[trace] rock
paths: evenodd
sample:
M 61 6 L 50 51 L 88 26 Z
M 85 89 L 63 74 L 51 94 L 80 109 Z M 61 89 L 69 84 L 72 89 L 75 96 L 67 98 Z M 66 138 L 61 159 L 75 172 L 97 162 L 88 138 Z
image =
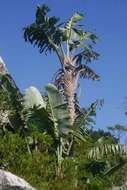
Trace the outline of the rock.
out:
M 17 176 L 12 174 L 12 173 L 2 170 L 0 170 L 0 190 L 38 190 L 34 188 L 28 183 L 23 179 Z
M 0 57 L 0 74 L 3 75 L 7 74 L 8 72 L 5 64 L 1 56 Z

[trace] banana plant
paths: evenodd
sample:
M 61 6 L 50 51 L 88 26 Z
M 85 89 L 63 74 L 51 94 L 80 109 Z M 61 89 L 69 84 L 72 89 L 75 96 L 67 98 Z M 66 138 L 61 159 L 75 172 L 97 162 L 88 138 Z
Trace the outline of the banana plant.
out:
M 47 52 L 54 52 L 58 56 L 61 68 L 56 72 L 53 82 L 57 86 L 59 90 L 61 90 L 67 103 L 70 117 L 70 126 L 74 127 L 74 123 L 75 119 L 78 115 L 76 106 L 76 91 L 79 85 L 79 78 L 86 78 L 94 80 L 98 80 L 101 78 L 87 65 L 93 60 L 98 60 L 99 54 L 93 50 L 93 45 L 96 43 L 97 39 L 96 35 L 88 31 L 85 31 L 82 26 L 77 23 L 82 21 L 84 17 L 81 13 L 74 13 L 70 19 L 66 22 L 62 23 L 59 22 L 59 18 L 53 16 L 49 17 L 48 15 L 49 9 L 46 5 L 42 5 L 37 7 L 36 16 L 35 21 L 30 25 L 24 28 L 24 37 L 26 42 L 28 41 L 33 45 L 38 47 L 40 52 L 41 53 L 45 52 L 47 55 Z
M 38 129 L 46 132 L 51 135 L 54 139 L 56 146 L 56 152 L 58 163 L 58 167 L 57 174 L 60 175 L 61 168 L 64 155 L 69 156 L 72 145 L 75 137 L 76 138 L 77 138 L 85 141 L 85 139 L 79 130 L 75 128 L 75 130 L 70 128 L 70 117 L 67 104 L 65 101 L 63 96 L 56 87 L 52 84 L 49 84 L 45 87 L 47 95 L 47 99 L 45 102 L 45 100 L 40 93 L 35 87 L 31 87 L 26 90 L 24 94 L 24 108 L 27 112 L 27 116 L 26 123 L 28 126 L 32 123 L 36 125 Z
M 48 84 L 45 89 L 46 89 L 47 95 L 47 99 L 43 98 L 39 91 L 33 87 L 26 90 L 26 93 L 24 97 L 25 102 L 24 103 L 25 109 L 30 109 L 30 113 L 32 114 L 28 120 L 28 124 L 33 121 L 36 122 L 37 127 L 44 131 L 51 134 L 54 139 L 56 148 L 55 147 L 56 153 L 58 166 L 56 171 L 58 176 L 62 176 L 62 164 L 64 157 L 68 156 L 76 137 L 77 138 L 86 142 L 87 140 L 86 136 L 87 134 L 84 135 L 83 130 L 82 130 L 85 125 L 86 129 L 89 122 L 93 122 L 93 120 L 91 120 L 91 116 L 93 116 L 96 114 L 96 110 L 97 102 L 93 103 L 89 109 L 88 110 L 84 110 L 84 114 L 83 112 L 80 117 L 75 120 L 75 125 L 74 129 L 70 128 L 70 120 L 68 108 L 63 96 L 60 92 L 54 85 L 50 84 Z M 109 154 L 116 155 L 126 156 L 127 152 L 127 148 L 126 145 L 112 144 L 104 144 L 102 139 L 103 138 L 99 139 L 97 145 L 90 150 L 88 154 L 88 160 L 98 160 L 104 156 Z M 109 175 L 110 174 L 117 170 L 121 167 L 121 161 L 120 163 L 116 163 L 113 167 L 108 168 L 104 173 L 103 176 Z M 31 120 L 32 118 L 33 116 L 33 120 Z M 40 123 L 38 122 L 40 119 Z M 48 130 L 46 131 L 46 127 Z M 72 137 L 72 139 L 69 138 Z M 124 164 L 123 161 L 122 164 Z

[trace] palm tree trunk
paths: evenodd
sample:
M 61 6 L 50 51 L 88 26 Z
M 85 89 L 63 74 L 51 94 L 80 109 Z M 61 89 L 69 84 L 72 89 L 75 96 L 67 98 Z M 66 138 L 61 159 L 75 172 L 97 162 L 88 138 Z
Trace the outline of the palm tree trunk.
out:
M 68 105 L 68 109 L 70 114 L 70 126 L 73 126 L 76 116 L 75 103 L 75 92 L 77 88 L 78 78 L 74 73 L 75 73 L 75 67 L 73 66 L 72 59 L 71 57 L 63 55 L 62 61 L 60 60 L 62 64 L 62 71 L 63 71 L 61 75 L 60 73 L 59 81 L 57 81 L 57 85 L 62 82 L 63 93 Z
M 75 120 L 76 116 L 75 105 L 75 79 L 73 75 L 73 71 L 72 70 L 68 71 L 66 70 L 65 74 L 64 75 L 64 93 L 68 104 L 68 108 L 70 115 L 70 124 L 72 127 Z
M 72 127 L 75 120 L 76 115 L 75 110 L 75 106 L 74 101 L 75 101 L 74 97 L 74 93 L 72 93 L 74 92 L 70 93 L 67 99 L 68 104 L 68 108 L 70 115 L 70 124 Z

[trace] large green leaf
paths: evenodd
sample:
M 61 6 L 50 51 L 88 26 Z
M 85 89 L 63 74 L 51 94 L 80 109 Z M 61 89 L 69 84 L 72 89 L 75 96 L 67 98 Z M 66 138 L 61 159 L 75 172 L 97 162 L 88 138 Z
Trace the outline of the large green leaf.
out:
M 37 7 L 36 16 L 36 20 L 31 25 L 24 28 L 24 37 L 25 41 L 28 41 L 35 46 L 36 46 L 40 49 L 40 53 L 47 52 L 47 51 L 51 52 L 53 50 L 57 51 L 55 50 L 59 47 L 57 46 L 60 45 L 63 34 L 63 32 L 58 28 L 59 24 L 58 23 L 59 19 L 53 16 L 54 17 L 48 17 L 47 14 L 49 12 L 49 8 L 45 5 L 44 5 Z
M 89 43 L 90 42 L 94 42 L 95 44 L 96 40 L 95 40 L 94 41 L 92 36 L 95 36 L 95 37 L 93 38 L 98 39 L 97 38 L 97 37 L 95 35 L 89 32 L 84 31 L 82 28 L 73 28 L 71 31 L 71 35 L 69 39 L 69 47 L 70 51 L 71 51 L 78 48 L 84 49 L 89 46 L 90 46 Z M 88 48 L 92 50 L 92 46 L 91 48 Z
M 83 63 L 81 62 L 85 61 L 86 65 L 88 63 L 91 63 L 92 60 L 97 60 L 99 56 L 99 54 L 97 52 L 93 51 L 91 47 L 87 47 L 85 46 L 83 51 L 74 56 L 73 60 L 75 61 L 76 59 L 76 65 L 79 65 Z
M 50 111 L 51 110 L 47 109 L 47 100 L 44 99 L 38 89 L 35 87 L 32 86 L 25 90 L 25 91 L 23 99 L 24 113 L 23 111 L 25 122 L 26 120 L 26 125 L 30 128 L 34 126 L 34 128 L 38 129 L 41 132 L 47 132 L 49 134 L 54 137 L 54 132 L 53 125 L 54 125 L 52 120 L 50 116 Z
M 70 123 L 70 119 L 68 110 L 67 105 L 65 102 L 63 97 L 55 86 L 51 84 L 48 84 L 46 87 L 46 89 L 48 96 L 50 108 L 51 108 L 52 118 L 54 122 L 59 128 L 59 129 L 69 127 Z
M 41 94 L 37 88 L 33 86 L 30 87 L 25 90 L 24 97 L 23 96 L 24 101 L 23 104 L 25 109 L 34 108 L 32 107 L 37 107 L 38 109 L 41 108 L 45 108 L 46 106 L 46 104 L 43 99 Z
M 84 18 L 82 14 L 76 13 L 69 19 L 69 20 L 66 24 L 65 26 L 66 30 L 67 39 L 70 40 L 72 31 L 72 29 L 77 23 L 78 22 L 82 20 Z
M 91 105 L 88 109 L 84 110 L 82 110 L 82 111 L 77 117 L 75 120 L 74 124 L 74 128 L 79 129 L 85 130 L 87 126 L 94 125 L 95 125 L 95 121 L 94 121 L 93 117 L 96 116 L 96 109 L 98 105 L 98 101 L 95 101 L 95 102 L 91 104 Z

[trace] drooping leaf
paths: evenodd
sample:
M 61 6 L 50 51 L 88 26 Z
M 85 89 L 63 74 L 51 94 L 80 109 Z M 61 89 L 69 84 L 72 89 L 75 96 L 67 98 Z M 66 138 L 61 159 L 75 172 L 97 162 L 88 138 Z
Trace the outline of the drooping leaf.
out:
M 98 159 L 102 158 L 103 156 L 107 156 L 109 154 L 117 155 L 118 154 L 124 156 L 126 156 L 127 154 L 127 145 L 117 144 L 103 144 L 96 146 L 90 150 L 89 154 L 88 155 L 89 158 Z
M 46 106 L 46 105 L 43 99 L 41 94 L 37 88 L 33 86 L 30 87 L 25 90 L 25 91 L 23 99 L 24 99 L 23 104 L 25 109 L 28 109 L 36 107 L 39 109 L 40 108 L 45 108 Z
M 76 60 L 76 64 L 78 65 L 82 64 L 82 63 L 84 60 L 86 64 L 91 62 L 93 60 L 97 60 L 99 56 L 99 54 L 91 49 L 92 48 L 85 47 L 85 50 L 84 50 L 78 54 L 74 56 L 73 60 Z
M 91 105 L 87 110 L 82 110 L 82 111 L 77 117 L 75 121 L 74 126 L 76 128 L 85 130 L 86 127 L 90 125 L 94 125 L 95 123 L 94 118 L 93 120 L 93 116 L 96 116 L 96 108 L 98 103 L 97 101 L 92 104 Z
M 88 50 L 92 52 L 92 42 L 95 43 L 96 43 L 96 40 L 97 38 L 93 33 L 84 31 L 82 28 L 73 28 L 71 31 L 71 37 L 69 39 L 69 45 L 70 51 L 76 50 L 76 49 L 80 48 L 86 50 Z
M 120 170 L 118 169 L 122 169 L 120 168 L 126 163 L 124 162 L 126 161 L 122 160 L 120 161 L 111 167 L 106 171 L 104 172 L 103 176 L 109 176 L 113 174 L 114 172 Z
M 70 123 L 70 119 L 68 110 L 67 105 L 64 100 L 64 99 L 58 90 L 54 85 L 50 84 L 46 86 L 46 90 L 48 95 L 50 107 L 51 107 L 52 117 L 53 121 L 57 123 L 59 127 L 60 128 L 69 127 Z
M 83 16 L 83 15 L 79 13 L 75 13 L 69 20 L 66 24 L 65 26 L 66 30 L 67 39 L 70 40 L 73 27 L 77 24 L 77 22 L 81 21 L 84 17 Z
M 42 6 L 37 8 L 36 14 L 36 18 L 35 22 L 31 24 L 31 25 L 24 28 L 24 37 L 25 41 L 28 41 L 35 46 L 36 46 L 40 49 L 40 53 L 47 52 L 47 51 L 51 52 L 52 50 L 56 50 L 60 44 L 62 39 L 63 33 L 59 28 L 57 25 L 58 25 L 59 19 L 53 16 L 54 17 L 48 17 L 47 14 L 49 11 L 48 7 L 44 5 Z
M 81 65 L 77 67 L 76 72 L 79 72 L 81 78 L 86 78 L 94 80 L 100 80 L 99 74 L 98 76 L 92 69 L 85 65 L 81 64 Z
M 53 137 L 55 136 L 54 131 L 54 124 L 50 117 L 49 113 L 47 111 L 44 107 L 40 108 L 35 107 L 29 110 L 28 111 L 25 116 L 25 117 L 27 121 L 27 125 L 30 129 L 32 125 L 33 126 L 41 132 L 45 132 L 49 134 Z

